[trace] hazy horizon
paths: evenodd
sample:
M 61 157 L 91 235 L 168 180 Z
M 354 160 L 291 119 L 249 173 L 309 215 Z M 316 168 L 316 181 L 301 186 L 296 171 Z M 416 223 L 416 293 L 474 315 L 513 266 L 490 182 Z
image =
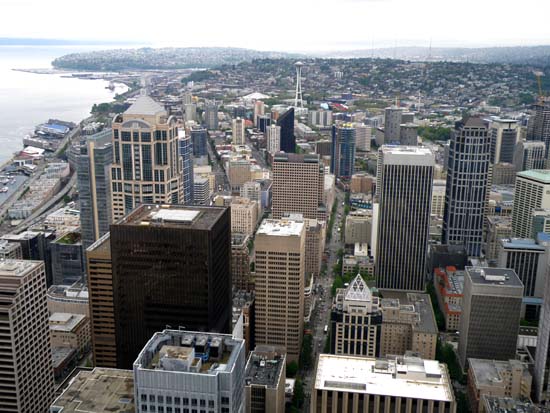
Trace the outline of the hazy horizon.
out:
M 4 0 L 1 6 L 3 18 L 0 28 L 0 37 L 51 39 L 72 39 L 83 41 L 142 44 L 153 47 L 235 47 L 269 51 L 309 52 L 397 47 L 434 47 L 468 47 L 529 46 L 550 44 L 550 27 L 547 23 L 547 17 L 550 13 L 550 3 L 537 0 L 525 0 L 520 3 L 513 0 L 463 0 L 459 2 L 442 2 L 438 0 L 342 0 L 335 1 L 323 0 L 282 0 L 272 5 L 259 4 L 253 0 L 241 0 L 230 2 L 222 0 L 204 0 L 200 3 L 177 2 L 165 7 L 154 7 L 144 0 L 115 2 L 104 0 L 98 0 L 84 9 L 76 1 L 58 0 L 54 9 L 50 3 L 36 0 Z

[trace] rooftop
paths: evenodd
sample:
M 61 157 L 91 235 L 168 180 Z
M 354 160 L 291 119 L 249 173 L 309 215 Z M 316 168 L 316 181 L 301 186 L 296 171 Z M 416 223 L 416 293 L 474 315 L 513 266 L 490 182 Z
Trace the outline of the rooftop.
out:
M 437 334 L 438 330 L 429 295 L 424 293 L 410 293 L 392 290 L 382 290 L 382 296 L 384 297 L 381 301 L 381 308 L 396 307 L 400 308 L 401 311 L 408 311 L 416 313 L 417 317 L 413 326 L 413 330 L 419 332 L 424 332 Z
M 433 166 L 435 163 L 435 158 L 433 153 L 428 147 L 391 145 L 384 145 L 379 149 L 383 154 L 383 160 L 384 164 L 413 165 Z
M 443 401 L 453 401 L 454 399 L 447 370 L 445 366 L 434 360 L 425 360 L 414 357 L 397 357 L 393 359 L 383 359 L 337 355 L 321 354 L 319 357 L 315 381 L 315 389 L 342 391 L 350 391 L 356 393 L 412 398 L 419 398 Z
M 506 386 L 503 382 L 503 373 L 518 368 L 523 369 L 524 373 L 525 374 L 529 375 L 527 368 L 528 367 L 518 360 L 501 361 L 481 359 L 469 358 L 469 367 L 475 379 L 476 386 L 486 386 L 499 385 Z
M 124 112 L 124 114 L 135 115 L 145 115 L 147 116 L 164 115 L 166 114 L 164 107 L 148 96 L 143 95 L 138 97 L 134 103 Z
M 52 313 L 49 318 L 49 327 L 51 331 L 67 332 L 71 332 L 76 327 L 87 317 L 81 314 L 63 313 Z
M 344 299 L 348 301 L 358 301 L 365 302 L 372 301 L 372 294 L 369 288 L 364 280 L 359 273 L 352 281 L 346 290 Z
M 465 268 L 465 272 L 471 279 L 473 284 L 486 285 L 503 285 L 515 287 L 521 287 L 523 290 L 523 284 L 513 269 L 484 267 L 472 267 L 470 266 Z
M 262 223 L 257 231 L 257 235 L 264 234 L 262 235 L 279 236 L 300 236 L 303 230 L 304 226 L 303 222 L 294 221 L 286 219 L 277 220 L 275 219 L 266 219 L 262 221 Z
M 509 238 L 507 239 L 501 239 L 500 241 L 503 247 L 509 249 L 518 249 L 538 251 L 544 253 L 546 249 L 542 246 L 537 243 L 534 239 L 524 238 Z
M 227 208 L 223 207 L 204 207 L 194 206 L 192 207 L 180 205 L 153 205 L 143 204 L 124 218 L 117 222 L 117 225 L 159 226 L 184 227 L 195 229 L 209 230 L 225 212 Z
M 268 346 L 257 346 L 255 350 L 251 352 L 247 362 L 245 373 L 245 386 L 256 385 L 271 387 L 276 387 L 279 382 L 285 362 L 286 358 L 284 354 L 278 354 L 274 347 Z
M 0 276 L 22 277 L 28 273 L 41 265 L 45 265 L 42 261 L 18 260 L 6 259 L 8 260 L 0 260 Z
M 183 374 L 204 374 L 215 375 L 221 372 L 228 372 L 232 370 L 240 350 L 244 348 L 244 340 L 235 338 L 230 335 L 222 334 L 182 331 L 178 330 L 166 330 L 154 334 L 144 347 L 134 364 L 134 370 L 151 370 L 182 373 Z
M 57 399 L 52 403 L 51 407 L 52 411 L 67 413 L 96 413 L 113 412 L 130 413 L 135 411 L 134 398 L 133 371 L 129 370 L 122 370 L 102 368 L 96 368 L 92 371 L 82 371 L 73 379 L 69 385 Z
M 482 395 L 481 398 L 485 408 L 485 412 L 490 413 L 538 413 L 547 412 L 550 411 L 546 408 L 534 405 L 530 400 L 520 400 L 507 397 L 502 397 L 486 395 Z
M 550 184 L 550 170 L 533 169 L 535 170 L 530 170 L 518 172 L 516 176 L 520 177 L 537 181 L 537 182 L 545 184 Z

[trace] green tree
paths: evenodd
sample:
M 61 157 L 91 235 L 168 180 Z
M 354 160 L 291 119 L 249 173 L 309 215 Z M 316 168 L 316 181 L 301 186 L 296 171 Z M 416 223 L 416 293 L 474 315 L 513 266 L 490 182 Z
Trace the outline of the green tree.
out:
M 297 362 L 295 361 L 291 361 L 293 362 L 288 363 L 286 367 L 286 373 L 287 377 L 293 378 L 296 376 L 299 367 Z
M 308 370 L 312 365 L 313 340 L 312 334 L 306 334 L 303 338 L 302 346 L 300 356 L 300 367 L 305 370 Z
M 303 404 L 305 397 L 304 389 L 302 381 L 300 378 L 297 378 L 295 382 L 293 399 L 292 400 L 292 407 L 298 410 L 295 411 L 302 411 L 300 410 L 303 405 Z

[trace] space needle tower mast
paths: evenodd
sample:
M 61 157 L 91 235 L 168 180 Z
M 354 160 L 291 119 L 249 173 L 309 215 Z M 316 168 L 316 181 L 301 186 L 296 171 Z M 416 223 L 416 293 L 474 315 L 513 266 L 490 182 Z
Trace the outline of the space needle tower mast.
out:
M 303 100 L 302 93 L 301 76 L 303 63 L 299 61 L 295 63 L 296 71 L 296 89 L 294 106 L 297 108 L 303 108 Z

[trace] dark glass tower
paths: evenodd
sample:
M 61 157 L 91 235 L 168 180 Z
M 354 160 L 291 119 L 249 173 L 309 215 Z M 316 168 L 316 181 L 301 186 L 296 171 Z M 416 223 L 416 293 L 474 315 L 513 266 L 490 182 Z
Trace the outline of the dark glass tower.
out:
M 277 121 L 277 126 L 281 126 L 281 141 L 280 150 L 287 153 L 295 153 L 296 145 L 296 141 L 294 133 L 294 108 L 290 108 L 282 115 L 281 115 Z
M 331 173 L 335 175 L 338 178 L 350 179 L 354 172 L 354 168 L 356 145 L 356 129 L 350 125 L 345 125 L 341 126 L 333 126 L 332 131 L 331 169 Z
M 113 296 L 117 361 L 117 368 L 130 368 L 140 351 L 154 333 L 166 328 L 182 328 L 192 331 L 205 331 L 226 333 L 230 331 L 232 309 L 231 298 L 231 242 L 229 209 L 222 207 L 190 207 L 174 205 L 143 205 L 111 227 L 111 252 L 113 280 Z
M 193 127 L 190 132 L 191 136 L 192 144 L 193 156 L 198 157 L 207 156 L 207 130 L 202 127 Z
M 472 117 L 457 123 L 455 129 L 452 134 L 450 143 L 443 230 L 443 244 L 464 245 L 469 256 L 480 256 L 483 237 L 483 229 L 488 192 L 491 144 L 486 123 L 479 118 Z

